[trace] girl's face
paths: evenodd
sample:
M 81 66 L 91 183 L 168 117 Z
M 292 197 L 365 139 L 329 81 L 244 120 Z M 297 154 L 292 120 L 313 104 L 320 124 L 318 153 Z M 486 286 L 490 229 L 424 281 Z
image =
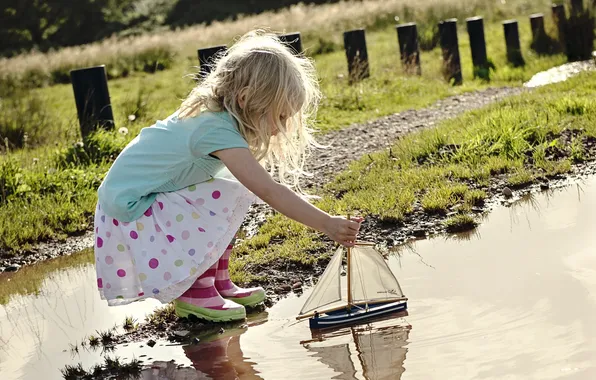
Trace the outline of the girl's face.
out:
M 289 112 L 284 112 L 279 115 L 278 120 L 276 123 L 275 119 L 275 115 L 271 114 L 270 113 L 269 124 L 271 127 L 271 134 L 272 136 L 276 136 L 278 135 L 280 131 L 277 123 L 279 123 L 283 126 L 284 129 L 288 128 L 287 127 L 287 122 L 290 116 L 289 117 Z
M 285 115 L 287 114 L 282 113 L 280 116 L 279 121 L 282 126 L 283 126 L 285 130 L 287 127 L 286 122 L 287 124 L 288 116 Z M 278 132 L 279 134 L 279 129 L 278 129 L 276 124 L 273 124 L 272 135 L 273 136 L 277 136 Z

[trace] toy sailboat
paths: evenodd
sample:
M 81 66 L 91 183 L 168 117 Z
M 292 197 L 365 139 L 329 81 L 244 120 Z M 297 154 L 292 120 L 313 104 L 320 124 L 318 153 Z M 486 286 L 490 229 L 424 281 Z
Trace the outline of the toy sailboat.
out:
M 310 318 L 309 323 L 311 329 L 323 328 L 358 322 L 364 322 L 368 319 L 406 310 L 407 306 L 407 299 L 404 295 L 398 282 L 382 255 L 375 249 L 373 243 L 357 242 L 353 248 L 347 248 L 347 290 L 342 289 L 341 272 L 344 254 L 344 248 L 340 247 L 333 256 L 316 286 L 306 301 L 296 319 Z

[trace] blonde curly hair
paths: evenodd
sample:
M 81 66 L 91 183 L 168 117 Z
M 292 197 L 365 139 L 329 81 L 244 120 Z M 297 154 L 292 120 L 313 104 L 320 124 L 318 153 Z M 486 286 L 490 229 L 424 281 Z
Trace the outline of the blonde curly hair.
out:
M 226 111 L 237 121 L 240 132 L 247 142 L 255 158 L 273 174 L 277 171 L 278 178 L 281 183 L 295 188 L 300 192 L 299 178 L 308 174 L 304 169 L 306 157 L 311 147 L 321 147 L 314 139 L 312 126 L 321 96 L 312 60 L 304 56 L 292 54 L 288 47 L 282 43 L 276 35 L 259 30 L 255 30 L 244 35 L 221 56 L 215 60 L 212 71 L 195 87 L 181 105 L 179 112 L 179 118 L 195 117 L 205 110 L 217 112 Z

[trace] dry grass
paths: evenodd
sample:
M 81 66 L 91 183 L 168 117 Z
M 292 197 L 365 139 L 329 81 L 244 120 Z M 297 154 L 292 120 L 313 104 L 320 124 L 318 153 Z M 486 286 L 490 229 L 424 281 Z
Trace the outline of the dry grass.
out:
M 420 0 L 413 6 L 408 6 L 401 0 L 368 0 L 364 1 L 350 1 L 317 6 L 300 4 L 275 12 L 267 12 L 257 15 L 242 17 L 234 21 L 215 22 L 209 25 L 203 24 L 180 30 L 168 31 L 120 39 L 109 39 L 96 43 L 75 47 L 70 47 L 47 53 L 33 52 L 8 59 L 0 59 L 0 83 L 17 83 L 24 78 L 29 80 L 31 76 L 38 77 L 31 82 L 42 84 L 65 82 L 52 80 L 52 75 L 63 75 L 71 69 L 101 64 L 116 66 L 118 61 L 127 60 L 134 61 L 136 57 L 146 54 L 157 56 L 157 61 L 170 54 L 177 56 L 195 57 L 197 48 L 227 43 L 251 29 L 264 27 L 279 32 L 300 31 L 303 35 L 316 34 L 317 38 L 330 39 L 336 42 L 340 42 L 342 31 L 355 27 L 376 28 L 399 22 L 420 21 L 425 19 L 434 23 L 441 17 L 456 17 L 464 15 L 471 16 L 470 12 L 480 12 L 486 19 L 499 18 L 506 14 L 518 14 L 538 9 L 547 9 L 550 3 L 545 0 L 512 0 L 504 4 L 500 1 L 490 0 L 470 0 L 464 4 L 461 0 Z

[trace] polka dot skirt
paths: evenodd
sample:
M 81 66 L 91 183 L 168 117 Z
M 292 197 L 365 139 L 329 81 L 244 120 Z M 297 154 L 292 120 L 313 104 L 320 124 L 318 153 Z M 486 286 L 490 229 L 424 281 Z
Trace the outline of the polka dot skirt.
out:
M 154 297 L 166 304 L 181 295 L 196 279 L 219 259 L 239 228 L 251 204 L 260 200 L 233 178 L 220 177 L 176 192 L 159 194 L 151 207 L 137 220 L 131 223 L 122 222 L 103 213 L 101 205 L 97 205 L 95 217 L 95 251 L 97 278 L 97 286 L 102 298 L 107 300 L 110 305 L 122 305 L 148 297 Z

